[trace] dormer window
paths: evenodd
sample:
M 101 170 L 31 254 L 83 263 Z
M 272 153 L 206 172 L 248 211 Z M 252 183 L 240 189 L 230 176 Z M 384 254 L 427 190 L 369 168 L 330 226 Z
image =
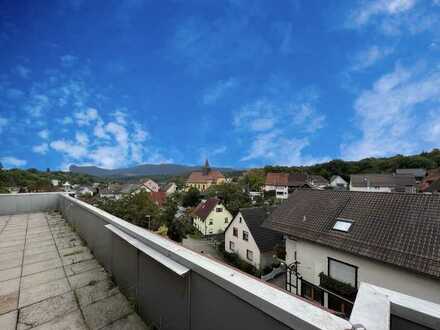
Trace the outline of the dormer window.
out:
M 350 229 L 353 223 L 353 221 L 346 219 L 341 218 L 337 218 L 337 219 L 332 229 L 338 231 L 344 232 L 348 232 Z

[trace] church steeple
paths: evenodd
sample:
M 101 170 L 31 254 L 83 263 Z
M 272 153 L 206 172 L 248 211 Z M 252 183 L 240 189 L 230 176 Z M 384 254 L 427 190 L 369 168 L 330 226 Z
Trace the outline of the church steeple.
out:
M 208 175 L 211 169 L 210 170 L 210 166 L 207 158 L 205 161 L 205 164 L 203 170 L 204 175 Z

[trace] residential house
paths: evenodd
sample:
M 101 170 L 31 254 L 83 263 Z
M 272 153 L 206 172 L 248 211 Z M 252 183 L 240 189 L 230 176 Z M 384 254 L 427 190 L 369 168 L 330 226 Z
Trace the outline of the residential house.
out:
M 434 302 L 440 304 L 440 253 L 439 244 L 440 222 L 440 195 L 428 194 L 376 193 L 324 190 L 299 190 L 292 193 L 288 201 L 277 208 L 263 225 L 286 235 L 286 261 L 294 277 L 287 287 L 301 295 L 319 301 L 326 306 L 337 310 L 338 299 L 330 295 L 325 300 L 320 286 L 330 281 L 349 284 L 355 292 L 359 287 L 360 282 L 366 282 Z
M 160 191 L 160 187 L 158 183 L 151 179 L 146 179 L 148 180 L 143 181 L 140 187 L 142 189 L 148 192 L 156 192 Z
M 67 192 L 71 191 L 72 186 L 67 180 L 63 185 L 64 191 Z
M 161 191 L 157 192 L 150 192 L 149 195 L 150 199 L 160 208 L 163 206 L 166 201 L 167 197 L 166 193 Z
M 308 181 L 308 176 L 303 173 L 274 173 L 270 172 L 266 174 L 265 186 L 264 184 L 263 190 L 266 192 L 270 191 L 274 191 L 276 198 L 281 199 L 287 199 L 290 192 L 297 188 L 310 187 Z
M 209 198 L 206 200 L 202 200 L 192 213 L 193 225 L 196 228 L 204 235 L 210 235 L 219 234 L 223 233 L 226 228 L 232 219 L 232 215 L 226 208 L 218 198 Z
M 434 181 L 422 192 L 427 193 L 434 193 L 439 194 L 440 192 L 440 179 L 438 179 Z
M 166 195 L 170 195 L 176 192 L 177 190 L 177 186 L 175 182 L 170 182 L 163 186 L 161 190 L 162 191 L 166 193 Z
M 414 176 L 417 182 L 420 182 L 425 178 L 426 174 L 426 170 L 422 168 L 406 168 L 402 169 L 396 169 L 395 173 L 398 175 L 410 175 Z
M 249 191 L 249 196 L 251 200 L 251 201 L 254 205 L 258 200 L 259 199 L 263 197 L 263 192 L 259 191 Z
M 58 187 L 60 182 L 58 181 L 60 180 L 54 179 L 51 180 L 51 185 L 55 187 Z
M 322 176 L 320 175 L 310 175 L 308 178 L 307 182 L 310 186 L 310 187 L 318 189 L 324 189 L 328 187 L 329 183 L 329 181 Z
M 127 184 L 122 184 L 120 188 L 120 193 L 123 195 L 131 194 L 135 194 L 141 191 L 148 191 L 148 190 L 144 185 L 140 185 L 135 183 L 125 183 Z
M 337 190 L 346 190 L 348 186 L 348 182 L 344 180 L 341 176 L 337 175 L 333 175 L 330 180 L 329 186 L 334 189 Z
M 358 174 L 356 175 L 351 175 L 350 180 L 350 191 L 380 192 L 395 192 L 416 193 L 416 181 L 414 175 L 380 174 Z
M 210 186 L 225 183 L 225 178 L 223 174 L 218 170 L 214 170 L 210 168 L 208 160 L 206 160 L 205 165 L 201 171 L 195 171 L 191 173 L 187 180 L 186 185 L 187 190 L 192 187 L 197 189 L 202 192 L 206 191 Z
M 99 188 L 99 197 L 102 198 L 106 198 L 113 199 L 117 200 L 122 198 L 123 196 L 122 191 L 121 193 L 122 185 L 120 184 L 109 184 L 107 187 Z
M 235 253 L 243 260 L 253 265 L 258 269 L 262 269 L 267 266 L 271 265 L 273 261 L 274 247 L 278 244 L 283 242 L 283 236 L 279 233 L 261 226 L 270 213 L 274 209 L 267 209 L 263 207 L 242 208 L 225 230 L 225 250 L 230 253 Z
M 440 168 L 438 168 L 434 169 L 428 170 L 426 177 L 423 179 L 420 185 L 420 191 L 425 192 L 429 187 L 432 183 L 440 179 Z
M 81 186 L 76 192 L 77 195 L 82 196 L 93 196 L 95 192 L 96 191 L 92 188 L 87 186 Z

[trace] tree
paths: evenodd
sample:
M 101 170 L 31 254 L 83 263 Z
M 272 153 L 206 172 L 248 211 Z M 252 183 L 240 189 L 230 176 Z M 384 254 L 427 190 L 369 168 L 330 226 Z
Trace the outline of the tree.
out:
M 166 225 L 169 226 L 173 221 L 176 213 L 178 209 L 178 204 L 174 197 L 172 196 L 168 196 L 162 208 L 160 218 L 161 216 L 161 222 Z
M 199 204 L 201 197 L 199 190 L 195 188 L 191 187 L 188 191 L 183 194 L 182 199 L 182 206 L 185 207 L 193 207 Z
M 174 219 L 168 228 L 167 234 L 169 238 L 177 242 L 182 242 L 183 239 L 186 238 L 186 231 L 185 224 L 180 221 L 181 220 L 175 219 Z
M 244 207 L 248 207 L 252 205 L 249 195 L 245 191 L 244 193 L 244 188 L 239 185 L 231 183 L 226 183 L 219 185 L 215 185 L 208 188 L 207 192 L 208 196 L 213 197 L 217 197 L 221 199 L 228 210 L 233 214 L 237 214 L 239 209 Z

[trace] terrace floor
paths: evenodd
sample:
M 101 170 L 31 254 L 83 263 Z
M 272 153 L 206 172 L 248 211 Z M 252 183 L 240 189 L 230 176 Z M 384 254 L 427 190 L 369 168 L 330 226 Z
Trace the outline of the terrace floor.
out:
M 78 236 L 58 213 L 35 213 L 0 217 L 0 330 L 16 330 L 35 329 L 42 330 L 71 329 L 125 329 L 135 330 L 148 328 L 134 311 L 131 305 L 121 293 Z

